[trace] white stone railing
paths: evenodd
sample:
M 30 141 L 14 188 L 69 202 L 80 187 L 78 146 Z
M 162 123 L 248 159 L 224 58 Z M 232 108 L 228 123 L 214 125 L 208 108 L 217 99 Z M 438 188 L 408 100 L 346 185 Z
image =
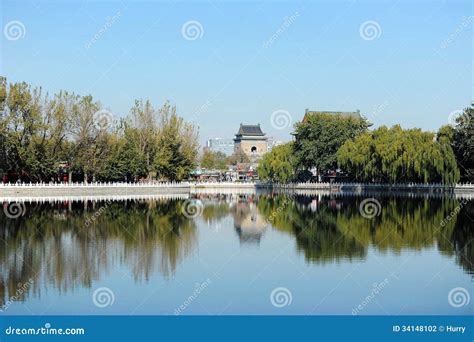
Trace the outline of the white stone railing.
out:
M 321 187 L 332 188 L 389 188 L 412 189 L 417 188 L 428 189 L 474 189 L 474 184 L 470 183 L 457 184 L 453 185 L 440 183 L 369 183 L 356 183 L 350 182 L 340 183 L 336 182 L 332 183 L 326 182 L 308 182 L 304 183 L 264 183 L 258 184 L 258 186 L 267 187 L 294 188 L 317 188 Z
M 172 187 L 188 187 L 191 185 L 186 182 L 92 182 L 88 183 L 78 182 L 74 182 L 72 183 L 1 183 L 0 187 L 9 188 L 17 188 L 15 187 L 24 188 L 41 188 L 45 187 L 52 188 L 73 188 L 81 187 L 79 188 L 96 187 L 161 187 L 167 188 Z
M 240 187 L 245 188 L 253 187 L 260 188 L 307 189 L 345 189 L 355 189 L 359 188 L 384 189 L 390 188 L 395 189 L 445 189 L 468 190 L 474 190 L 474 183 L 469 183 L 450 185 L 439 183 L 432 183 L 428 184 L 422 183 L 351 183 L 353 182 L 341 183 L 318 182 L 310 183 L 275 183 L 253 182 L 165 182 L 152 181 L 148 182 L 95 182 L 85 183 L 81 182 L 65 183 L 0 183 L 0 188 L 8 189 L 19 188 L 27 189 L 28 188 L 107 188 L 111 187 L 128 188 L 150 187 L 167 188 L 202 187 L 214 187 L 221 188 L 225 187 L 236 188 Z

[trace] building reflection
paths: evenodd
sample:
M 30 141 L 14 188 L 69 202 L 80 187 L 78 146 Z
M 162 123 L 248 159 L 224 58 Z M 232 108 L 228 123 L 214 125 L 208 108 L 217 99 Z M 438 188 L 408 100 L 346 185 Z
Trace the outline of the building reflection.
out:
M 231 210 L 234 222 L 234 226 L 241 244 L 259 244 L 262 237 L 268 225 L 267 221 L 260 214 L 256 205 L 254 202 L 254 196 L 240 198 L 232 207 Z

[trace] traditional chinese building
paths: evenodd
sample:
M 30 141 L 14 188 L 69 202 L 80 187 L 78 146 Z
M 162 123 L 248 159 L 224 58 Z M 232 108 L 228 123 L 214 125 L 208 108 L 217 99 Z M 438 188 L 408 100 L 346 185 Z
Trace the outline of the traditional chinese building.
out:
M 250 159 L 252 161 L 260 158 L 263 154 L 267 152 L 267 138 L 265 134 L 261 129 L 260 124 L 256 125 L 248 125 L 240 124 L 239 130 L 236 134 L 234 140 L 234 152 L 238 152 L 239 150 L 246 154 Z

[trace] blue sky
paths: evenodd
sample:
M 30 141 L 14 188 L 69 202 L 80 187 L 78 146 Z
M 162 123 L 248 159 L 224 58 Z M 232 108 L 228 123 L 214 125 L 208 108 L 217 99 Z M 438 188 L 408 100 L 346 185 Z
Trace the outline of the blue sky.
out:
M 157 106 L 168 100 L 177 105 L 180 115 L 200 125 L 200 142 L 212 137 L 232 138 L 241 123 L 260 123 L 265 132 L 281 140 L 289 140 L 292 127 L 285 124 L 281 127 L 271 121 L 273 111 L 287 111 L 293 123 L 302 119 L 306 107 L 315 110 L 359 110 L 377 126 L 399 123 L 404 127 L 420 127 L 427 130 L 434 130 L 449 122 L 449 114 L 468 105 L 472 98 L 472 4 L 468 1 L 231 1 L 116 1 L 22 1 L 0 0 L 2 25 L 0 73 L 12 81 L 25 81 L 42 87 L 51 93 L 63 89 L 83 94 L 91 94 L 118 117 L 126 115 L 136 98 L 148 98 Z M 198 36 L 183 34 L 183 24 L 196 21 Z M 20 37 L 7 30 L 12 22 L 20 22 Z

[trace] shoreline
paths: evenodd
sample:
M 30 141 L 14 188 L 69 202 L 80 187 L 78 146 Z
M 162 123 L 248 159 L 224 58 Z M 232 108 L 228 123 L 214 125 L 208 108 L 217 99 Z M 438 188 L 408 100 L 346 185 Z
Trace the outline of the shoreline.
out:
M 374 184 L 352 183 L 308 183 L 286 184 L 240 183 L 221 182 L 211 183 L 191 183 L 184 182 L 180 183 L 102 183 L 84 184 L 80 183 L 72 184 L 0 184 L 0 200 L 6 201 L 19 200 L 33 200 L 37 199 L 52 200 L 59 198 L 78 200 L 89 198 L 105 199 L 109 198 L 122 199 L 136 199 L 181 197 L 186 197 L 193 194 L 250 194 L 260 192 L 295 192 L 303 195 L 318 194 L 334 195 L 341 194 L 353 195 L 364 194 L 415 194 L 419 196 L 444 196 L 448 195 L 471 199 L 474 195 L 474 184 L 460 184 L 453 186 L 447 186 L 440 184 Z

